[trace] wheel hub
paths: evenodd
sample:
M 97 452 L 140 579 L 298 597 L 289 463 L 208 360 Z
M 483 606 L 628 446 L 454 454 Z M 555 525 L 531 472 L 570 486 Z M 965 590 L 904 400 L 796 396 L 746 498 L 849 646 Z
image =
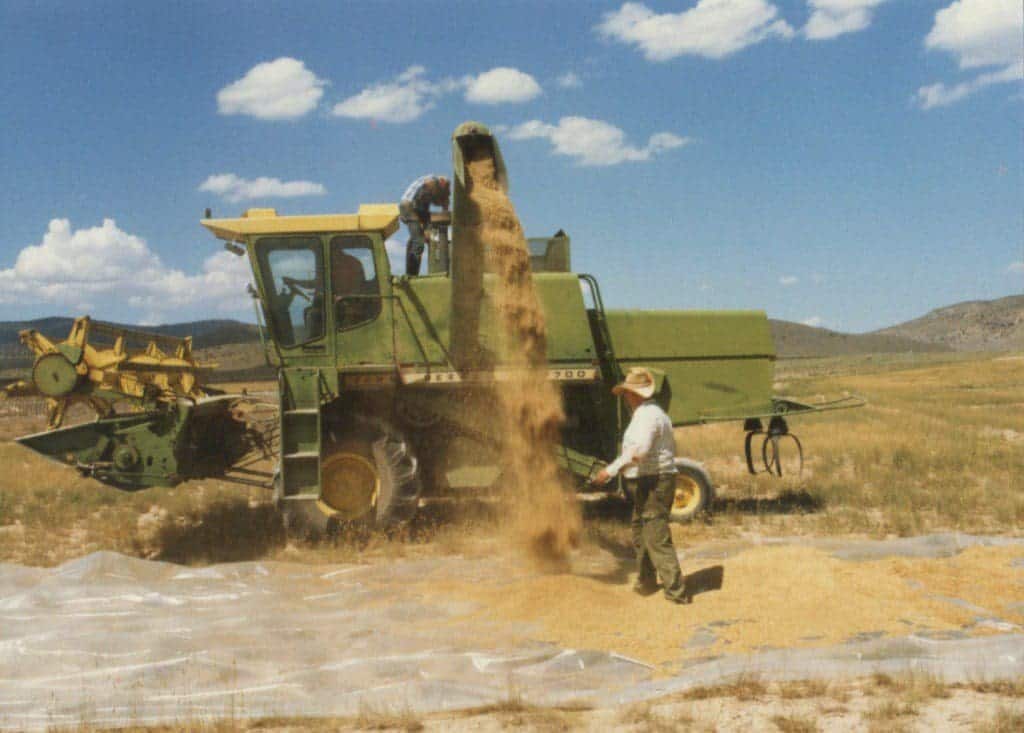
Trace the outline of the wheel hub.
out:
M 362 455 L 349 452 L 338 452 L 325 459 L 322 468 L 321 494 L 317 505 L 324 513 L 348 520 L 360 518 L 375 509 L 380 487 L 380 477 L 374 464 Z
M 71 394 L 74 390 L 80 378 L 75 367 L 63 354 L 55 352 L 45 354 L 37 359 L 33 368 L 33 380 L 36 386 L 43 395 L 54 398 L 62 397 Z
M 694 479 L 681 473 L 677 474 L 674 499 L 672 509 L 673 512 L 688 512 L 698 505 L 700 498 L 700 487 Z

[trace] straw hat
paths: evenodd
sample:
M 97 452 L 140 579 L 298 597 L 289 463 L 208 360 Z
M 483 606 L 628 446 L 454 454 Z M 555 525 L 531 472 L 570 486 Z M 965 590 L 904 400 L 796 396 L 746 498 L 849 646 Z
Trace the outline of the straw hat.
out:
M 616 386 L 612 389 L 612 394 L 619 395 L 626 391 L 632 392 L 645 399 L 652 397 L 655 392 L 656 384 L 655 379 L 651 371 L 643 367 L 633 367 L 629 371 L 623 383 Z

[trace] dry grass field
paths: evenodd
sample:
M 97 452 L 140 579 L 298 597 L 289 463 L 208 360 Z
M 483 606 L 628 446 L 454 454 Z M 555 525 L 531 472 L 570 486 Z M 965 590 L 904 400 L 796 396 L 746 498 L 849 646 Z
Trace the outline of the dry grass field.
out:
M 948 685 L 922 674 L 897 677 L 878 675 L 869 678 L 829 683 L 815 680 L 768 684 L 757 678 L 742 678 L 730 684 L 701 688 L 619 708 L 592 708 L 584 704 L 549 707 L 533 706 L 510 691 L 507 699 L 492 705 L 446 713 L 420 714 L 411 711 L 366 708 L 354 717 L 235 719 L 213 721 L 191 720 L 169 725 L 119 727 L 121 733 L 324 733 L 328 731 L 389 731 L 415 733 L 420 731 L 489 732 L 524 730 L 551 733 L 616 730 L 643 733 L 738 731 L 777 731 L 781 733 L 816 733 L 820 731 L 865 731 L 869 733 L 901 733 L 919 730 L 961 730 L 976 733 L 1016 733 L 1024 728 L 1024 687 L 1019 683 Z M 96 733 L 113 729 L 97 728 L 84 721 L 74 728 L 50 728 L 51 733 Z
M 719 489 L 714 513 L 704 521 L 674 529 L 684 542 L 740 535 L 832 535 L 901 536 L 951 529 L 982 533 L 1020 533 L 1024 515 L 1024 357 L 945 355 L 850 357 L 779 362 L 777 392 L 808 400 L 849 391 L 868 398 L 869 407 L 790 420 L 792 429 L 803 440 L 807 458 L 802 476 L 748 476 L 741 456 L 743 431 L 735 423 L 680 430 L 678 438 L 683 453 L 706 463 Z M 100 548 L 190 564 L 272 557 L 334 562 L 413 553 L 459 551 L 476 538 L 489 536 L 495 512 L 485 503 L 433 507 L 400 534 L 356 533 L 326 545 L 306 546 L 287 542 L 266 490 L 215 480 L 191 481 L 174 488 L 124 493 L 39 458 L 9 440 L 16 435 L 41 429 L 40 416 L 0 418 L 0 560 L 50 566 Z M 590 538 L 625 540 L 622 506 L 588 508 Z M 267 384 L 227 385 L 262 392 Z
M 720 487 L 719 520 L 747 526 L 753 519 L 762 531 L 792 531 L 815 534 L 862 533 L 873 536 L 912 535 L 946 528 L 979 533 L 1020 531 L 1024 516 L 1024 356 L 973 357 L 938 355 L 912 359 L 905 356 L 794 361 L 782 363 L 777 371 L 777 392 L 808 400 L 844 392 L 861 395 L 869 401 L 868 407 L 790 420 L 790 428 L 802 439 L 807 459 L 802 476 L 782 479 L 748 475 L 738 456 L 739 438 L 735 426 L 721 424 L 680 434 L 683 452 L 706 462 Z

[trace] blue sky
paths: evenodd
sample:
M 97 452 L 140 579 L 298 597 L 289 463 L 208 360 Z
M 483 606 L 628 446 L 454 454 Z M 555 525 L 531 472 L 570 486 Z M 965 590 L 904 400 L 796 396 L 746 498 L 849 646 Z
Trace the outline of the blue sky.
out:
M 354 211 L 360 202 L 395 201 L 413 177 L 450 169 L 448 138 L 456 123 L 476 118 L 500 129 L 516 207 L 529 234 L 571 233 L 575 268 L 599 276 L 608 305 L 659 308 L 765 308 L 771 316 L 855 332 L 882 327 L 957 301 L 1007 295 L 1024 291 L 1024 159 L 1022 155 L 1021 4 L 1018 0 L 670 0 L 654 2 L 216 3 L 0 2 L 0 320 L 85 312 L 122 321 L 164 322 L 216 316 L 251 318 L 243 270 L 197 222 L 206 205 L 219 215 L 235 215 L 250 206 L 274 206 L 282 213 Z

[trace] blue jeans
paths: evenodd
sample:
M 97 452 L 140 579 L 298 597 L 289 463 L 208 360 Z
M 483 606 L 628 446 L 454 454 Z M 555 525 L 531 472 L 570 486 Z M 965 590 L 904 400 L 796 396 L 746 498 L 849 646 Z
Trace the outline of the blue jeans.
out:
M 406 250 L 406 275 L 415 276 L 419 274 L 422 256 L 424 251 L 426 241 L 424 229 L 418 214 L 404 205 L 400 205 L 400 219 L 408 227 L 409 235 Z

